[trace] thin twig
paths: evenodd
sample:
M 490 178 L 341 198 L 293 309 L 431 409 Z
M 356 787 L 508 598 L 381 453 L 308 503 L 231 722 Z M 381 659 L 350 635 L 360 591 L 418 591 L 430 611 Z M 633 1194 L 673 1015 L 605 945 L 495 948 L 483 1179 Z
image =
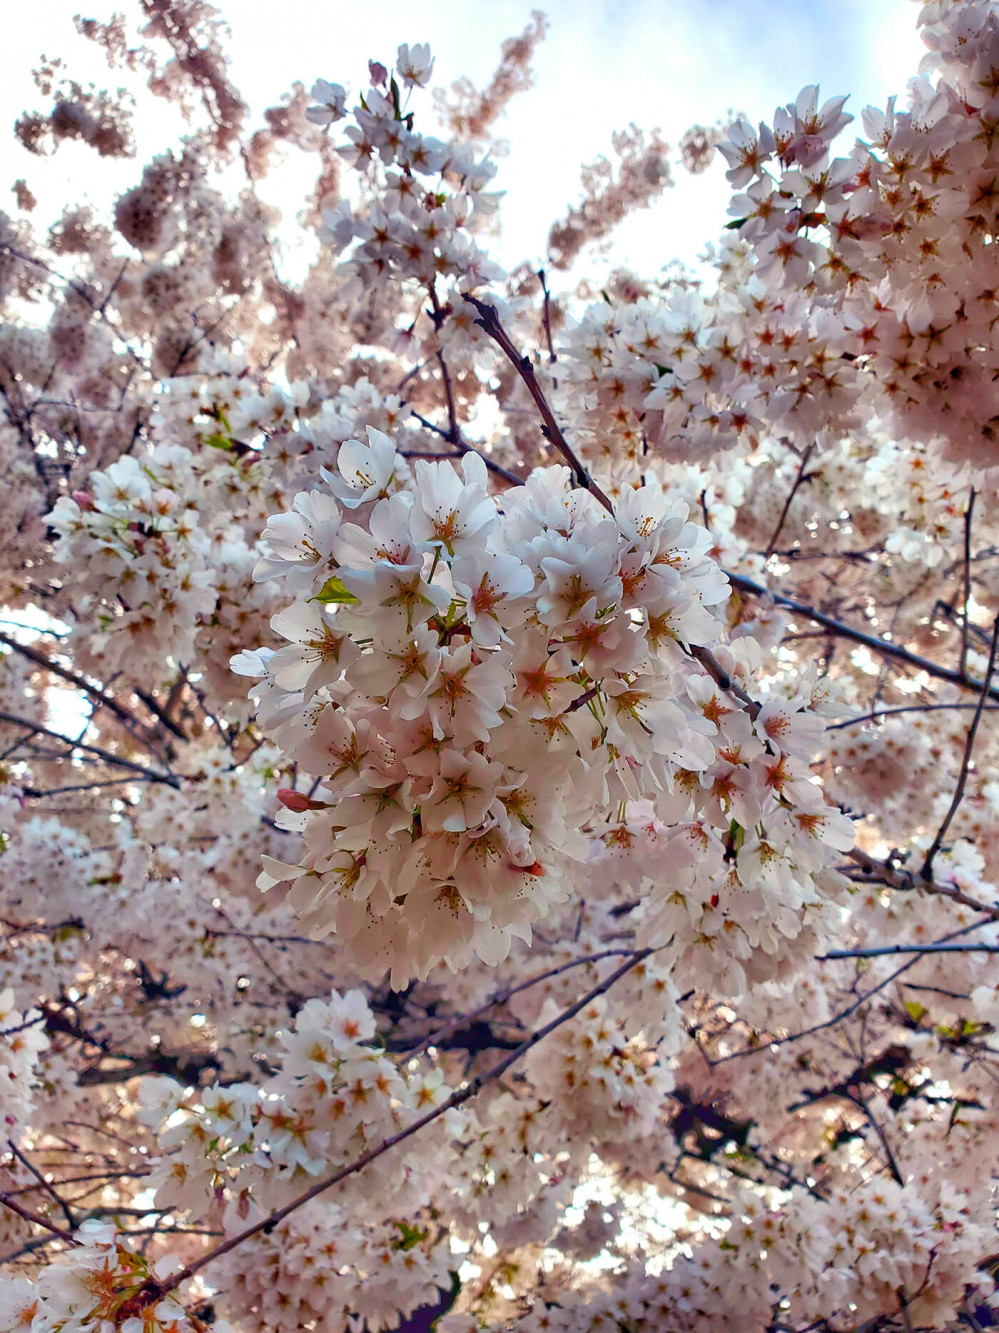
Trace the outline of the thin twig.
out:
M 96 705 L 109 711 L 122 723 L 133 737 L 146 747 L 150 749 L 150 738 L 142 734 L 145 725 L 125 706 L 99 686 L 92 684 L 82 675 L 60 664 L 36 649 L 0 631 L 0 642 L 40 668 L 72 684 L 93 699 Z M 184 733 L 178 732 L 180 738 L 186 740 Z
M 507 1003 L 512 996 L 572 969 L 612 957 L 631 957 L 636 951 L 622 948 L 606 950 L 593 954 L 578 957 L 519 983 L 508 986 L 497 992 L 484 1003 L 471 1011 L 455 1016 L 405 1054 L 415 1056 L 432 1046 L 437 1045 L 455 1032 L 460 1031 L 474 1020 L 491 1009 Z
M 904 1188 L 906 1183 L 885 1132 L 882 1126 L 868 1106 L 862 1095 L 858 1092 L 845 1092 L 840 1094 L 860 1109 L 875 1132 L 883 1148 L 889 1169 L 897 1184 Z
M 968 731 L 957 784 L 951 803 L 927 853 L 920 872 L 923 881 L 932 881 L 932 870 L 933 862 L 942 845 L 948 829 L 962 801 L 967 781 L 976 735 L 995 668 L 997 649 L 999 645 L 999 615 L 994 623 L 987 669 L 978 705 Z
M 965 515 L 964 528 L 963 598 L 963 618 L 961 628 L 961 648 L 959 660 L 959 670 L 962 676 L 967 676 L 967 659 L 969 647 L 969 609 L 971 597 L 971 552 L 972 522 L 976 493 L 973 486 L 969 493 L 969 499 Z
M 910 705 L 885 708 L 827 725 L 826 731 L 842 729 L 870 721 L 879 721 L 885 717 L 916 712 L 955 711 L 973 710 L 979 708 L 978 703 L 960 703 Z M 984 711 L 999 711 L 999 705 L 992 704 L 985 707 Z
M 999 944 L 898 944 L 846 950 L 834 950 L 822 955 L 816 955 L 816 961 L 871 958 L 894 955 L 913 954 L 925 955 L 955 953 L 999 953 Z
M 899 1301 L 899 1309 L 907 1333 L 914 1333 L 914 1329 L 908 1309 L 908 1302 L 905 1294 L 904 1287 L 899 1286 L 896 1294 Z M 900 1184 L 905 1183 L 900 1180 Z
M 786 521 L 791 505 L 799 489 L 804 482 L 809 479 L 805 474 L 809 460 L 814 450 L 814 445 L 809 445 L 804 451 L 798 471 L 789 493 L 786 499 L 777 524 L 764 553 L 764 563 L 769 560 L 775 549 L 782 530 Z
M 538 272 L 538 277 L 543 291 L 543 310 L 542 321 L 548 349 L 549 364 L 554 364 L 558 361 L 553 345 L 550 317 L 550 293 L 546 280 L 545 272 L 542 267 Z
M 775 1048 L 803 1038 L 837 1025 L 849 1017 L 867 1001 L 883 990 L 900 976 L 918 964 L 921 958 L 917 957 L 905 963 L 869 990 L 861 994 L 846 1008 L 831 1018 L 805 1029 L 752 1046 L 711 1059 L 704 1050 L 700 1043 L 696 1043 L 712 1067 L 740 1058 L 747 1058 L 768 1052 Z M 985 921 L 977 921 L 956 931 L 944 939 L 957 938 L 985 925 Z
M 464 294 L 464 299 L 475 307 L 479 315 L 475 321 L 499 346 L 525 383 L 537 407 L 543 423 L 542 432 L 568 463 L 577 486 L 589 491 L 608 513 L 614 515 L 613 503 L 592 477 L 566 440 L 538 382 L 530 357 L 520 354 L 503 327 L 495 307 L 468 294 Z M 752 699 L 736 684 L 707 647 L 692 645 L 686 651 L 702 666 L 721 688 L 738 699 L 753 719 L 758 715 L 761 705 Z
M 487 469 L 513 486 L 523 485 L 523 479 L 497 463 L 481 450 L 463 442 L 463 447 L 448 452 L 424 450 L 400 450 L 402 456 L 408 458 L 424 458 L 435 460 L 460 459 L 465 453 L 476 452 L 486 465 Z M 447 438 L 447 432 L 412 409 L 412 415 L 426 428 Z
M 435 354 L 441 373 L 445 403 L 449 424 L 445 437 L 458 448 L 463 450 L 464 446 L 461 436 L 450 373 L 442 350 L 438 345 Z M 439 334 L 441 327 L 446 321 L 447 315 L 440 305 L 437 295 L 435 281 L 431 280 L 428 287 L 431 304 L 430 314 L 435 330 Z
M 69 747 L 69 754 L 58 758 L 69 758 L 76 749 L 93 755 L 105 762 L 145 776 L 148 780 L 163 783 L 179 789 L 181 784 L 178 778 L 172 774 L 165 774 L 133 762 L 97 746 L 64 735 L 41 725 L 5 712 L 0 711 L 0 720 L 25 728 L 31 734 L 17 744 L 23 744 L 33 735 L 45 735 Z
M 28 1170 L 39 1183 L 41 1187 L 54 1201 L 58 1205 L 65 1217 L 71 1231 L 76 1229 L 76 1221 L 70 1208 L 66 1201 L 61 1198 L 51 1183 L 47 1181 L 38 1169 L 17 1146 L 11 1137 L 7 1139 L 8 1145 L 14 1155 Z

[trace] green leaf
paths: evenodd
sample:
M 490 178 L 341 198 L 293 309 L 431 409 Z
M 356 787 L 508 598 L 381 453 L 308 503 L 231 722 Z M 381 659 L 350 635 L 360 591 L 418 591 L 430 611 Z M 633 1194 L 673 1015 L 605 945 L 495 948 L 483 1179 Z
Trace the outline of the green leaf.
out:
M 739 230 L 750 219 L 746 218 L 736 219 L 724 225 L 724 229 L 729 230 Z
M 405 1222 L 396 1220 L 394 1224 L 400 1233 L 400 1238 L 392 1244 L 392 1248 L 396 1250 L 408 1251 L 428 1238 L 428 1233 L 416 1227 L 411 1226 Z
M 320 591 L 312 600 L 319 601 L 322 605 L 339 604 L 357 604 L 360 600 L 347 590 L 338 577 L 334 576 L 327 580 Z
M 232 440 L 219 432 L 215 432 L 203 441 L 206 446 L 228 452 L 232 452 L 234 446 Z

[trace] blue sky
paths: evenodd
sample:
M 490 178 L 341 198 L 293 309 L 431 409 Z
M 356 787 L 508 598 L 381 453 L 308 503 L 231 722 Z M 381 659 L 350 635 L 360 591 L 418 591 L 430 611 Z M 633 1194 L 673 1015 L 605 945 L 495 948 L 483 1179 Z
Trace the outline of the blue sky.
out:
M 503 238 L 497 248 L 501 262 L 542 258 L 548 223 L 579 195 L 579 164 L 609 149 L 611 132 L 634 122 L 647 129 L 657 125 L 674 145 L 691 122 L 713 123 L 731 109 L 766 118 L 807 83 L 820 82 L 823 96 L 850 92 L 852 113 L 904 89 L 923 52 L 913 25 L 919 8 L 910 0 L 678 0 L 557 0 L 544 6 L 551 28 L 536 57 L 536 88 L 516 99 L 500 129 L 512 146 L 495 185 L 506 190 Z M 464 73 L 483 84 L 494 69 L 501 41 L 525 27 L 532 5 L 515 0 L 411 0 L 368 0 L 347 5 L 323 0 L 221 0 L 220 8 L 232 27 L 233 79 L 257 110 L 274 102 L 293 80 L 322 77 L 360 87 L 369 55 L 391 64 L 398 43 L 429 40 L 437 57 L 435 83 L 446 84 Z M 629 220 L 621 230 L 611 257 L 651 273 L 675 255 L 690 263 L 723 226 L 729 191 L 720 166 L 695 180 L 679 171 L 677 184 L 654 208 Z M 0 91 L 0 115 L 7 124 L 26 103 L 37 104 L 27 73 L 41 51 L 69 56 L 68 69 L 83 80 L 116 80 L 73 33 L 71 20 L 82 0 L 44 0 L 6 14 L 6 80 Z M 24 174 L 33 186 L 49 175 L 60 198 L 77 196 L 81 182 L 101 179 L 85 149 L 61 155 L 48 173 L 14 147 L 3 155 L 11 178 Z M 177 131 L 168 109 L 157 103 L 143 128 L 164 147 Z M 104 1 L 85 10 L 99 19 L 135 0 Z M 135 176 L 135 165 L 124 168 L 123 189 Z

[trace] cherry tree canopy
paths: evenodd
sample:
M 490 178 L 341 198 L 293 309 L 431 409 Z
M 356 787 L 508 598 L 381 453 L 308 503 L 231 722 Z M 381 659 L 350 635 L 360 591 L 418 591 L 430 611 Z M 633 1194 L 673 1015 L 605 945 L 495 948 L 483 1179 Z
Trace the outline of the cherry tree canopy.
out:
M 256 125 L 229 75 L 220 16 L 202 0 L 143 0 L 144 26 L 77 19 L 119 80 L 184 110 L 188 131 L 170 150 L 142 161 L 128 95 L 80 85 L 53 60 L 36 73 L 41 106 L 18 119 L 16 209 L 0 216 L 0 833 L 0 1333 L 409 1330 L 597 1333 L 845 1333 L 996 1328 L 999 954 L 999 680 L 999 2 L 938 0 L 912 8 L 928 53 L 905 94 L 859 116 L 807 85 L 772 116 L 690 128 L 675 154 L 685 170 L 727 169 L 733 204 L 709 226 L 711 273 L 614 271 L 602 286 L 579 276 L 595 243 L 669 186 L 672 155 L 658 131 L 623 128 L 550 232 L 546 260 L 503 271 L 489 254 L 501 213 L 495 145 L 504 106 L 527 88 L 542 15 L 506 43 L 486 89 L 439 68 L 427 44 L 391 42 L 364 70 L 314 70 Z M 107 210 L 70 203 L 51 227 L 37 222 L 31 177 L 71 139 L 132 172 Z M 311 170 L 308 196 L 274 209 L 266 187 L 288 157 Z M 306 273 L 291 279 L 284 252 L 298 235 L 314 245 Z

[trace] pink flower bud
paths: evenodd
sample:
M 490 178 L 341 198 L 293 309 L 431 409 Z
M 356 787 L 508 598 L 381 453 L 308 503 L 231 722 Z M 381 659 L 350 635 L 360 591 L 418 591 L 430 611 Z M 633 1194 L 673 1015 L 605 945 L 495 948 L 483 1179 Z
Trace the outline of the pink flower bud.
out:
M 96 510 L 96 504 L 92 496 L 87 492 L 83 490 L 74 490 L 71 497 L 82 510 L 91 511 Z
M 385 86 L 388 75 L 387 67 L 376 61 L 369 60 L 369 75 L 374 86 Z
M 280 803 L 290 810 L 297 812 L 303 812 L 309 810 L 313 804 L 305 794 L 289 788 L 280 788 L 277 793 L 277 797 Z

